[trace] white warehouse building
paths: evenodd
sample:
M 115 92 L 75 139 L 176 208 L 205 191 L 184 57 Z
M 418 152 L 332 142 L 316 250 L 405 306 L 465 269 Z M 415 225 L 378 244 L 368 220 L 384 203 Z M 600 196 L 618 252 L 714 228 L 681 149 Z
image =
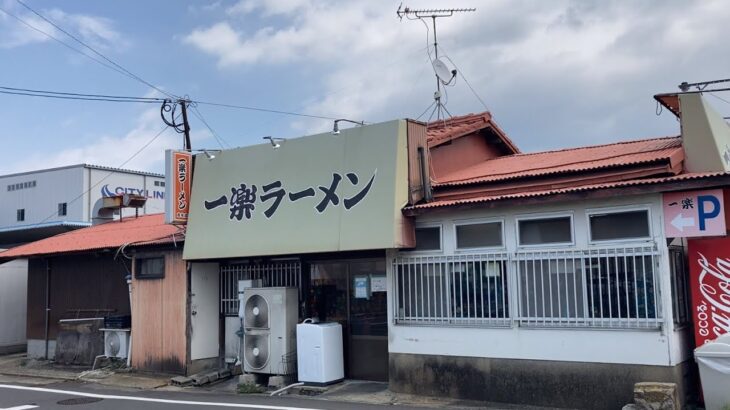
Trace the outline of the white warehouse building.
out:
M 164 175 L 85 164 L 74 165 L 5 175 L 0 176 L 0 249 L 5 249 L 61 233 L 91 225 L 103 197 L 124 194 L 133 194 L 145 196 L 147 200 L 144 206 L 137 211 L 141 214 L 164 212 L 164 200 L 165 190 Z M 26 350 L 27 276 L 27 260 L 20 259 L 0 265 L 0 354 Z M 124 209 L 123 216 L 134 215 L 135 210 Z

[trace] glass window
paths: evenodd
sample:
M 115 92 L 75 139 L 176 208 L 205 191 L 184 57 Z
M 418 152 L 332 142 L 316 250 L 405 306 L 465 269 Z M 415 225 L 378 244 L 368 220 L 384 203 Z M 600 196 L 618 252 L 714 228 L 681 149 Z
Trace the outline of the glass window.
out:
M 638 211 L 617 212 L 613 213 L 593 214 L 589 215 L 591 240 L 594 241 L 623 239 L 642 238 L 650 237 L 649 226 L 649 218 L 647 210 L 636 210 Z
M 466 248 L 495 247 L 502 247 L 502 222 L 490 222 L 488 223 L 479 223 L 459 225 L 456 226 L 456 234 L 457 248 L 461 249 Z
M 59 203 L 58 206 L 58 216 L 66 216 L 67 214 L 67 203 Z
M 17 219 L 17 221 L 24 221 L 25 219 L 25 210 L 23 209 L 18 209 L 16 213 Z
M 141 279 L 148 278 L 163 278 L 165 266 L 164 261 L 164 257 L 156 257 L 152 258 L 138 258 L 137 261 L 136 277 Z
M 554 217 L 537 219 L 521 220 L 518 221 L 519 231 L 519 245 L 534 245 L 560 243 L 572 243 L 572 234 L 571 217 L 567 216 L 560 217 Z
M 441 250 L 441 227 L 424 227 L 420 228 L 415 228 L 416 246 L 414 250 L 418 251 L 435 250 Z

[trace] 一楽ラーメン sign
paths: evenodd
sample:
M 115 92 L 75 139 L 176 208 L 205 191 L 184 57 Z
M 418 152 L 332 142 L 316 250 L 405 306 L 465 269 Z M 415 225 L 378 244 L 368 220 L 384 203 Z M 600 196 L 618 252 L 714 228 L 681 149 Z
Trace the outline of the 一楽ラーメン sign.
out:
M 283 141 L 277 149 L 268 143 L 244 148 L 222 151 L 212 159 L 202 156 L 196 158 L 190 214 L 184 254 L 185 259 L 200 259 L 392 248 L 401 247 L 403 218 L 401 210 L 406 203 L 408 195 L 406 121 L 393 121 L 344 130 L 338 135 L 327 133 Z

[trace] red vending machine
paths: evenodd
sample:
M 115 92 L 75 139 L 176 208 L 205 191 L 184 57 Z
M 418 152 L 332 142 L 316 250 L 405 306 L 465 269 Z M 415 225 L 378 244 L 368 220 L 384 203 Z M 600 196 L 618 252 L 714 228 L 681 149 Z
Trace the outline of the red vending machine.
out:
M 730 237 L 706 239 L 692 239 L 688 241 L 692 314 L 695 331 L 695 346 L 700 346 L 722 335 L 730 332 Z

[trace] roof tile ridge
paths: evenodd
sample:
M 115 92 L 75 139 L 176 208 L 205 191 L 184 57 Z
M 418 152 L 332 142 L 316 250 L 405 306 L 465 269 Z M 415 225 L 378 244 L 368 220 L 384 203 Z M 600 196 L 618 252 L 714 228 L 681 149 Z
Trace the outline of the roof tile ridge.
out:
M 596 148 L 629 144 L 650 141 L 681 139 L 680 135 L 675 136 L 669 136 L 630 140 L 602 144 L 577 147 L 573 147 L 550 150 L 526 153 L 514 154 L 495 158 L 492 160 L 505 159 L 516 157 L 521 157 L 551 153 L 573 151 Z M 641 152 L 649 152 L 659 149 L 654 149 Z
M 636 154 L 663 151 L 669 149 L 678 149 L 681 147 L 669 147 L 667 148 L 658 148 L 646 150 L 634 153 L 627 153 L 608 156 L 597 159 L 568 162 L 552 166 L 544 166 L 517 171 L 497 173 L 492 173 L 488 176 L 481 176 L 458 179 L 438 184 L 439 185 L 460 184 L 473 182 L 477 183 L 486 178 L 500 176 L 507 176 L 504 178 L 494 178 L 495 181 L 518 178 L 525 175 L 518 175 L 536 171 L 532 176 L 542 176 L 552 174 L 558 174 L 584 171 L 622 166 L 627 165 L 637 165 L 665 160 L 667 158 L 655 158 L 640 160 L 636 160 L 623 164 L 590 166 L 574 169 L 550 172 L 543 172 L 549 169 L 608 160 Z M 485 162 L 494 161 L 501 159 L 507 159 L 516 155 L 505 156 L 485 161 Z M 513 175 L 513 177 L 508 176 Z

